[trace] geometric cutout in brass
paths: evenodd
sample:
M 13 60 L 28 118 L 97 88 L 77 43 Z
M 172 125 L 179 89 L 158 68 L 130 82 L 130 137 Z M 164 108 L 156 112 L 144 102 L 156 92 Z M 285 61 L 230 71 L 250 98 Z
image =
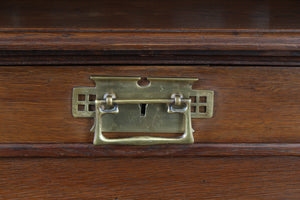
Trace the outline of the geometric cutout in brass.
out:
M 191 126 L 191 118 L 210 118 L 213 116 L 214 92 L 210 90 L 192 90 L 192 84 L 199 79 L 193 78 L 148 78 L 149 84 L 141 86 L 137 83 L 142 79 L 139 77 L 112 77 L 92 76 L 91 79 L 95 81 L 97 87 L 79 87 L 73 88 L 72 109 L 72 113 L 74 117 L 93 117 L 95 121 L 94 125 L 91 130 L 95 132 L 94 141 L 95 145 L 112 144 L 145 145 L 172 143 L 193 143 L 193 130 Z M 117 139 L 109 139 L 104 137 L 102 132 L 139 132 L 144 134 L 149 133 L 183 133 L 182 137 L 172 138 L 143 136 Z

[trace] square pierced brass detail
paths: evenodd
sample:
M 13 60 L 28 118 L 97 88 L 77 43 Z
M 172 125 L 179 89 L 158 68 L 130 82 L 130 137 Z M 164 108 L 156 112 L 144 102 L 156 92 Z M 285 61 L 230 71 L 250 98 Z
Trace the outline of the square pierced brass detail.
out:
M 193 102 L 192 100 L 191 106 L 192 110 L 191 115 L 192 118 L 211 118 L 213 115 L 213 109 L 214 95 L 214 91 L 208 90 L 192 90 L 190 94 L 190 98 L 195 101 Z
M 89 109 L 93 106 L 95 106 L 95 100 L 91 100 L 91 96 L 92 97 L 96 96 L 96 89 L 93 87 L 79 87 L 77 88 L 73 88 L 72 108 L 72 113 L 74 117 L 94 117 L 95 115 L 95 110 L 94 110 Z
M 95 131 L 94 138 L 94 145 L 114 144 L 127 145 L 147 145 L 173 143 L 174 144 L 189 144 L 194 142 L 191 118 L 211 118 L 213 115 L 213 102 L 214 92 L 209 90 L 192 90 L 192 84 L 199 79 L 193 78 L 149 78 L 147 84 L 140 84 L 141 77 L 110 77 L 92 76 L 91 79 L 95 81 L 97 87 L 81 87 L 73 88 L 72 113 L 74 117 L 93 117 L 95 121 L 91 131 Z M 102 132 L 129 132 L 152 133 L 183 133 L 180 137 L 169 138 L 165 137 L 138 136 L 129 138 L 109 139 L 104 136 Z
M 95 115 L 95 110 L 88 109 L 95 105 L 95 101 L 90 101 L 90 97 L 92 96 L 96 96 L 96 88 L 92 87 L 76 87 L 78 88 L 73 88 L 73 100 L 72 113 L 74 117 L 94 117 Z M 208 90 L 192 90 L 190 94 L 190 98 L 192 99 L 191 108 L 191 117 L 194 118 L 211 118 L 213 117 L 214 95 L 214 91 Z M 83 101 L 79 100 L 81 95 L 85 95 L 85 100 Z M 84 105 L 84 110 L 81 111 L 77 108 L 80 108 L 80 105 Z M 206 102 L 201 102 L 201 97 L 206 97 Z M 201 107 L 205 107 L 205 112 L 201 112 Z

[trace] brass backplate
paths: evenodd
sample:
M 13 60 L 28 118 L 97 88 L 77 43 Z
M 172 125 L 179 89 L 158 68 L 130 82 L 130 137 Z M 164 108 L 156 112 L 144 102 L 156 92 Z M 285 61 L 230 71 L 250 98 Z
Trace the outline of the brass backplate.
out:
M 106 94 L 114 94 L 116 100 L 129 99 L 170 99 L 173 94 L 180 94 L 185 99 L 191 99 L 191 118 L 211 118 L 213 115 L 213 104 L 214 92 L 210 90 L 192 90 L 192 84 L 199 79 L 195 78 L 148 78 L 149 84 L 145 86 L 139 86 L 138 81 L 142 78 L 138 77 L 113 77 L 91 76 L 91 79 L 96 82 L 96 87 L 79 87 L 73 88 L 73 93 L 72 112 L 74 117 L 95 117 L 95 100 L 103 100 Z M 102 132 L 129 132 L 152 133 L 182 133 L 184 130 L 183 115 L 179 113 L 168 113 L 168 104 L 123 104 L 118 106 L 119 112 L 116 114 L 104 114 L 102 120 Z

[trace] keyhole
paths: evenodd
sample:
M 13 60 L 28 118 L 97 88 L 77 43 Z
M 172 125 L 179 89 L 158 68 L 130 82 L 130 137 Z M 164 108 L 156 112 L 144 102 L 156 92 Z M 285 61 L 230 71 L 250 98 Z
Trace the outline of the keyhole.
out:
M 146 114 L 146 112 L 147 104 L 140 104 L 141 115 L 143 118 Z

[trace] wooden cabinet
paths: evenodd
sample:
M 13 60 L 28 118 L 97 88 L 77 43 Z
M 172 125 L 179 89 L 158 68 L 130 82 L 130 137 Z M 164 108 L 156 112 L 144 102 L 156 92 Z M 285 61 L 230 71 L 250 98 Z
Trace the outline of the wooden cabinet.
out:
M 300 195 L 300 40 L 300 3 L 292 0 L 280 1 L 168 1 L 75 1 L 57 0 L 44 2 L 11 0 L 1 2 L 0 11 L 0 163 L 0 198 L 7 199 L 299 199 Z M 206 119 L 192 119 L 195 143 L 191 144 L 170 144 L 141 146 L 111 145 L 93 146 L 93 134 L 89 131 L 94 122 L 93 118 L 73 118 L 72 113 L 72 91 L 75 86 L 94 87 L 94 83 L 89 78 L 94 75 L 111 76 L 198 78 L 192 89 L 214 90 L 214 104 L 213 117 Z M 106 133 L 107 137 L 118 138 L 144 135 L 144 133 Z M 178 137 L 178 133 L 167 133 L 165 137 Z M 160 136 L 160 133 L 150 133 L 151 136 Z

